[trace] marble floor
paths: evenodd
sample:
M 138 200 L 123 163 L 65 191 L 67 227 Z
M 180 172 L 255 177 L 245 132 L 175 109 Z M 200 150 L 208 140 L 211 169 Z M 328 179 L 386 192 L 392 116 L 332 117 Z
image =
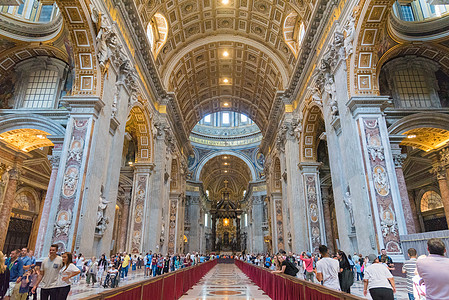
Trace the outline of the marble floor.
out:
M 398 300 L 409 300 L 408 295 L 406 287 L 406 280 L 405 278 L 394 276 L 397 291 L 395 295 L 395 299 Z M 353 294 L 360 297 L 368 299 L 372 299 L 369 294 L 365 297 L 363 295 L 363 282 L 361 281 L 355 281 L 352 287 L 351 288 L 351 294 Z
M 233 264 L 218 264 L 210 271 L 191 289 L 187 292 L 188 293 L 179 299 L 184 300 L 200 300 L 207 299 L 222 300 L 241 299 L 254 300 L 271 299 L 261 290 L 244 274 Z
M 70 293 L 68 299 L 73 300 L 81 299 L 98 293 L 106 290 L 110 290 L 112 288 L 105 288 L 101 286 L 97 282 L 92 288 L 92 285 L 87 286 L 85 279 L 81 279 L 79 283 L 72 285 Z M 124 279 L 119 282 L 119 286 L 123 286 L 150 278 L 148 277 L 144 277 L 143 269 L 139 270 L 134 271 L 129 271 L 128 278 Z

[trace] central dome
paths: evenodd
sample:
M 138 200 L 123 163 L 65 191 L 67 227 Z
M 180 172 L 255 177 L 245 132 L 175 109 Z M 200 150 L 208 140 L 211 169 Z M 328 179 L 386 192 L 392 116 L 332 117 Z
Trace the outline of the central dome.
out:
M 219 112 L 207 115 L 201 119 L 193 129 L 189 139 L 194 143 L 218 146 L 229 146 L 246 145 L 260 142 L 262 138 L 262 134 L 259 128 L 250 118 L 243 114 L 235 112 L 225 111 Z

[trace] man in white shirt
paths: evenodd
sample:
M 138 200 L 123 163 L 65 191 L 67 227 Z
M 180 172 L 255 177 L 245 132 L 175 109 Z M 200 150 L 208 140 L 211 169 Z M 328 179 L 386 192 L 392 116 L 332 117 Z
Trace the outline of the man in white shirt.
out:
M 336 290 L 340 290 L 339 277 L 338 279 L 339 268 L 339 264 L 338 260 L 333 259 L 329 257 L 328 250 L 327 246 L 323 245 L 319 246 L 319 251 L 323 257 L 316 263 L 316 277 L 319 282 L 322 282 L 322 285 Z
M 50 246 L 49 257 L 44 259 L 41 266 L 40 273 L 38 277 L 37 281 L 32 290 L 34 294 L 40 282 L 42 282 L 40 298 L 42 300 L 59 300 L 57 299 L 59 292 L 58 277 L 60 269 L 62 268 L 63 262 L 61 257 L 57 255 L 58 245 L 56 244 Z

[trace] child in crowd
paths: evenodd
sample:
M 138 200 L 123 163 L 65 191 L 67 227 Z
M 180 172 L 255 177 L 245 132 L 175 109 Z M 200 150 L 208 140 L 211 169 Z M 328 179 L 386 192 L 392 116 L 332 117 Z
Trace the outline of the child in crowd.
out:
M 357 275 L 357 281 L 359 281 L 359 277 L 363 282 L 363 269 L 362 271 L 363 265 L 363 263 L 360 259 L 355 265 L 355 267 Z
M 30 270 L 25 272 L 20 281 L 19 295 L 19 299 L 21 300 L 25 300 L 28 298 L 28 294 L 30 290 L 31 280 L 32 270 L 31 272 Z
M 30 284 L 28 298 L 29 299 L 37 300 L 37 294 L 36 292 L 32 293 L 32 288 L 36 285 L 38 277 L 40 273 L 40 268 L 39 266 L 35 266 L 34 269 L 31 269 L 32 273 L 31 274 Z
M 116 269 L 115 265 L 112 265 L 112 267 L 108 272 L 111 277 L 111 288 L 117 287 L 118 285 L 118 276 L 119 272 L 118 269 Z

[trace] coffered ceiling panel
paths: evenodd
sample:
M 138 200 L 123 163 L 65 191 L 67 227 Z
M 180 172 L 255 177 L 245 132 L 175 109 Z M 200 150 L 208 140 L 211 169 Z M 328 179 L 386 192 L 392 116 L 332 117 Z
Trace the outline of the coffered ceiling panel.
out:
M 169 82 L 169 89 L 176 93 L 180 108 L 184 112 L 184 116 L 188 129 L 192 129 L 201 117 L 207 114 L 224 109 L 236 111 L 244 113 L 256 122 L 259 127 L 263 129 L 266 125 L 272 102 L 277 90 L 282 90 L 282 80 L 280 73 L 272 59 L 258 49 L 244 44 L 232 42 L 216 42 L 199 47 L 188 53 L 178 61 Z
M 201 172 L 200 179 L 203 183 L 205 190 L 209 190 L 213 195 L 217 196 L 219 191 L 226 186 L 230 188 L 233 192 L 235 194 L 247 188 L 248 184 L 252 179 L 250 170 L 244 161 L 237 157 L 229 155 L 222 155 L 213 158 L 207 162 Z

